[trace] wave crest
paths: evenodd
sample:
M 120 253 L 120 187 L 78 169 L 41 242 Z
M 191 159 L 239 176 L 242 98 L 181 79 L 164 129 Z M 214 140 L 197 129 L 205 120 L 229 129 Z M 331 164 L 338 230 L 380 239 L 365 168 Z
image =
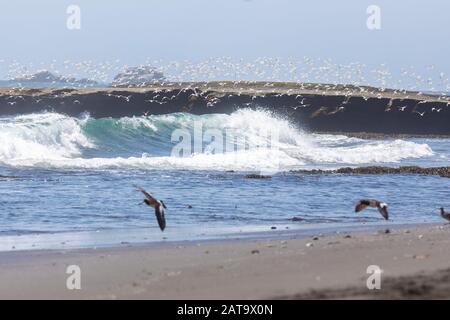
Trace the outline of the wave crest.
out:
M 23 115 L 12 118 L 0 118 L 0 161 L 38 159 L 42 160 L 61 159 L 65 159 L 80 156 L 82 155 L 82 149 L 92 148 L 96 147 L 83 132 L 81 126 L 85 120 L 76 119 L 53 113 Z
M 89 117 L 75 118 L 53 113 L 34 114 L 12 117 L 0 118 L 0 163 L 12 166 L 45 166 L 61 168 L 87 168 L 91 169 L 120 168 L 218 170 L 258 170 L 262 169 L 287 170 L 303 166 L 318 167 L 325 165 L 355 165 L 399 162 L 403 160 L 430 156 L 434 153 L 428 145 L 402 140 L 367 140 L 348 137 L 341 135 L 311 134 L 303 131 L 284 119 L 278 117 L 267 111 L 243 109 L 229 115 L 217 114 L 199 116 L 183 113 L 154 116 L 94 119 Z M 200 124 L 204 130 L 213 129 L 224 134 L 224 140 L 238 137 L 237 141 L 244 141 L 247 147 L 236 152 L 210 153 L 208 146 L 209 142 L 203 141 L 203 152 L 190 154 L 186 157 L 170 156 L 175 143 L 170 140 L 175 129 L 184 129 L 194 137 L 195 126 Z M 276 132 L 277 138 L 268 145 L 267 136 L 263 132 Z

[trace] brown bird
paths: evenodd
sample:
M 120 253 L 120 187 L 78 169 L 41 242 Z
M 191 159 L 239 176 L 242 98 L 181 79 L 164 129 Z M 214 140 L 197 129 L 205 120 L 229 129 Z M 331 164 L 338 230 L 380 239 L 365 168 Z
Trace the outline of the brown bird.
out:
M 449 212 L 445 212 L 444 210 L 445 209 L 441 207 L 440 209 L 441 213 L 441 216 L 445 219 L 449 221 L 450 221 L 450 214 Z
M 163 201 L 155 199 L 152 195 L 147 192 L 142 188 L 137 186 L 134 186 L 138 189 L 136 190 L 141 192 L 145 195 L 146 199 L 143 200 L 140 204 L 144 203 L 154 208 L 155 210 L 155 214 L 161 231 L 164 231 L 166 224 L 166 222 L 164 212 L 167 208 Z
M 377 208 L 381 215 L 387 220 L 388 220 L 389 216 L 387 209 L 388 205 L 385 203 L 372 199 L 362 199 L 357 203 L 355 208 L 355 212 L 359 212 L 363 210 L 368 206 L 375 208 Z

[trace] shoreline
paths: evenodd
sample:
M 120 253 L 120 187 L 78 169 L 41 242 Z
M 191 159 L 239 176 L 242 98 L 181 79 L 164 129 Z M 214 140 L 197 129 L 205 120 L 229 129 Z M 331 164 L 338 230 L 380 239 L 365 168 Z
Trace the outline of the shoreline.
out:
M 331 236 L 337 234 L 352 232 L 371 232 L 379 230 L 393 230 L 412 227 L 437 226 L 437 222 L 409 223 L 391 221 L 348 223 L 337 222 L 319 223 L 309 223 L 302 219 L 296 222 L 292 222 L 294 217 L 290 217 L 284 224 L 276 223 L 268 225 L 256 225 L 245 228 L 234 226 L 210 229 L 176 228 L 169 229 L 162 233 L 156 228 L 142 228 L 91 230 L 29 233 L 21 233 L 1 235 L 0 253 L 17 252 L 40 252 L 64 250 L 74 251 L 88 249 L 113 249 L 131 247 L 160 246 L 168 244 L 177 244 L 182 245 L 196 243 L 247 241 L 268 239 L 269 240 L 284 240 L 292 238 L 302 239 L 317 235 Z
M 29 299 L 205 299 L 272 299 L 345 298 L 352 297 L 372 299 L 395 296 L 399 298 L 450 298 L 450 285 L 443 289 L 437 281 L 426 283 L 427 279 L 442 279 L 446 274 L 444 270 L 450 268 L 450 226 L 442 224 L 391 228 L 388 234 L 385 230 L 344 232 L 338 234 L 280 239 L 245 239 L 225 241 L 194 241 L 190 242 L 94 249 L 0 252 L 0 286 L 9 288 L 0 292 L 0 299 L 22 298 Z M 376 264 L 383 270 L 381 290 L 375 295 L 365 287 L 368 266 Z M 78 265 L 82 271 L 81 290 L 67 290 L 65 286 L 67 276 L 66 269 L 68 265 Z M 412 291 L 407 289 L 415 281 Z M 428 284 L 423 290 L 421 282 Z

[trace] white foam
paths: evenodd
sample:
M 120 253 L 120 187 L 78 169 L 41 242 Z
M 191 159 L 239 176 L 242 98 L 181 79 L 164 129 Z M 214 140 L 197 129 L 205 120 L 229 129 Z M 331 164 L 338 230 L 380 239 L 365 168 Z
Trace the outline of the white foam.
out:
M 38 114 L 0 119 L 0 162 L 13 166 L 45 166 L 61 168 L 75 168 L 96 169 L 119 168 L 174 169 L 210 170 L 287 170 L 302 166 L 317 167 L 324 165 L 350 165 L 394 163 L 407 159 L 419 158 L 434 155 L 429 145 L 402 140 L 366 140 L 337 135 L 309 134 L 299 129 L 284 119 L 276 117 L 269 112 L 245 109 L 237 111 L 230 115 L 219 114 L 200 116 L 181 114 L 115 119 L 122 125 L 138 129 L 143 126 L 152 130 L 153 134 L 161 136 L 162 126 L 170 129 L 185 128 L 192 130 L 194 121 L 202 121 L 204 129 L 218 129 L 224 132 L 230 128 L 237 136 L 246 138 L 249 149 L 236 152 L 213 154 L 209 153 L 195 154 L 184 158 L 167 156 L 151 156 L 151 150 L 139 150 L 143 157 L 117 157 L 114 153 L 106 154 L 101 158 L 86 158 L 83 153 L 87 148 L 97 148 L 83 130 L 83 125 L 88 121 L 97 121 L 93 119 L 77 119 L 53 113 Z M 271 148 L 267 147 L 267 132 L 276 132 L 278 137 L 277 141 L 272 141 Z M 168 137 L 166 150 L 169 155 L 173 145 Z
M 82 148 L 93 148 L 94 146 L 84 134 L 81 129 L 80 124 L 83 120 L 78 120 L 58 114 L 52 113 L 45 113 L 41 114 L 36 114 L 19 116 L 12 118 L 4 118 L 0 120 L 0 161 L 7 162 L 11 160 L 18 163 L 21 160 L 39 159 L 44 161 L 56 159 L 63 159 L 80 156 Z
M 284 166 L 289 165 L 294 166 L 299 164 L 299 160 L 291 158 L 284 153 L 265 149 L 251 151 L 242 151 L 234 153 L 218 154 L 197 154 L 187 157 L 147 157 L 149 156 L 135 157 L 95 158 L 85 159 L 81 158 L 61 159 L 50 159 L 44 160 L 36 159 L 22 160 L 12 160 L 8 161 L 8 165 L 21 166 L 47 166 L 59 168 L 102 169 L 138 168 L 149 169 L 176 169 L 199 170 L 257 170 L 278 171 L 278 163 L 282 162 Z
M 129 126 L 133 128 L 134 129 L 139 129 L 140 127 L 144 127 L 149 129 L 155 132 L 158 131 L 158 128 L 151 119 L 144 117 L 126 117 L 118 120 L 119 123 L 124 126 Z

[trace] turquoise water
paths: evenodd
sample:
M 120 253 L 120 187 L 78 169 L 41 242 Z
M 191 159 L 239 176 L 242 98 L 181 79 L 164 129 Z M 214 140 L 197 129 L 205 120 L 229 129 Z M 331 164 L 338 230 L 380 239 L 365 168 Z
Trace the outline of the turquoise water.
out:
M 436 176 L 406 175 L 310 175 L 291 173 L 292 169 L 374 165 L 398 166 L 403 165 L 441 166 L 450 164 L 450 139 L 360 139 L 337 135 L 310 134 L 286 120 L 264 111 L 241 110 L 229 115 L 204 115 L 176 114 L 116 119 L 94 119 L 85 114 L 75 118 L 49 113 L 0 118 L 0 174 L 15 177 L 0 180 L 0 250 L 53 247 L 56 240 L 60 245 L 87 246 L 113 244 L 137 241 L 186 240 L 268 231 L 274 226 L 279 230 L 302 230 L 343 225 L 349 228 L 385 224 L 376 210 L 369 209 L 359 214 L 354 213 L 354 204 L 359 198 L 370 197 L 386 201 L 390 206 L 391 224 L 439 222 L 438 206 L 450 207 L 449 194 L 450 179 Z M 167 229 L 163 234 L 157 226 L 152 209 L 138 204 L 143 196 L 134 190 L 133 183 L 142 186 L 167 203 Z M 246 173 L 271 173 L 272 179 L 245 179 Z M 184 158 L 173 152 L 184 140 Z M 301 222 L 289 221 L 294 215 L 306 219 Z M 277 132 L 269 137 L 266 131 Z M 227 143 L 234 146 L 234 150 L 227 148 Z

